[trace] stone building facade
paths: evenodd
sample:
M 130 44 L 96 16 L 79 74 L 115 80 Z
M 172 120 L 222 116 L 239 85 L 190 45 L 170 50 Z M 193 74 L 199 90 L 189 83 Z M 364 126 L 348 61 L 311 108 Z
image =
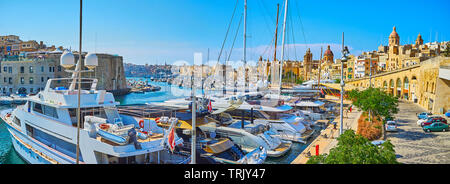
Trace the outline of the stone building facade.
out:
M 13 94 L 17 93 L 32 94 L 44 89 L 48 79 L 55 78 L 66 78 L 71 77 L 71 73 L 66 72 L 63 67 L 60 66 L 60 57 L 63 52 L 57 51 L 56 52 L 30 53 L 28 58 L 20 58 L 16 60 L 5 60 L 1 61 L 0 66 L 2 71 L 0 74 L 0 93 L 7 94 Z M 99 66 L 94 69 L 94 72 L 84 73 L 82 77 L 94 78 L 98 78 L 98 84 L 96 88 L 112 92 L 116 95 L 126 94 L 129 90 L 127 86 L 125 77 L 122 57 L 108 54 L 97 54 L 99 61 Z M 78 60 L 78 54 L 74 53 L 76 61 Z M 83 59 L 86 54 L 87 53 L 83 53 Z

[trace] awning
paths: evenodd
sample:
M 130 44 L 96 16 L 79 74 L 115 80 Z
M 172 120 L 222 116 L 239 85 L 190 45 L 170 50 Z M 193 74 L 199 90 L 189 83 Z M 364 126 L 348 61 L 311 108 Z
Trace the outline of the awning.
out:
M 288 111 L 292 109 L 292 107 L 291 106 L 284 104 L 286 105 L 284 105 L 277 107 L 276 108 L 283 111 Z
M 340 92 L 341 88 L 340 84 L 332 83 L 320 83 L 321 86 L 324 86 L 332 89 L 339 90 Z M 350 84 L 345 84 L 344 89 L 344 91 L 352 91 L 353 89 L 357 89 L 359 88 Z

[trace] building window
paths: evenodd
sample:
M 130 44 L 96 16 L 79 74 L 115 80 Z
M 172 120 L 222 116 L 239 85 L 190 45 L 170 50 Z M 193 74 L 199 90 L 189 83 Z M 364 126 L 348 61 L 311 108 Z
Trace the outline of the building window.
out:
M 33 66 L 30 66 L 29 69 L 29 73 L 34 73 Z
M 12 84 L 12 77 L 9 77 L 8 79 L 8 83 L 11 84 Z
M 24 77 L 21 77 L 20 79 L 20 83 L 22 84 L 26 83 L 24 81 Z
M 11 73 L 12 73 L 12 67 L 8 67 L 8 72 Z
M 24 67 L 22 65 L 20 68 L 20 73 L 24 73 Z
M 44 66 L 41 66 L 41 71 L 43 74 L 44 70 Z
M 29 79 L 29 84 L 33 84 L 34 83 L 34 79 L 35 78 L 31 77 Z
M 41 77 L 41 81 L 43 84 L 44 80 L 44 77 Z
M 7 66 L 3 67 L 3 71 L 6 72 L 7 72 L 7 67 L 5 67 Z

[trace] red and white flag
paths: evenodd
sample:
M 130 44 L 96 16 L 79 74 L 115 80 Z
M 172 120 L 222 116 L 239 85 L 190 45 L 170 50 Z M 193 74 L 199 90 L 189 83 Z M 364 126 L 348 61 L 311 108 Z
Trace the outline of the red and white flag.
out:
M 211 112 L 213 111 L 212 106 L 211 100 L 209 100 L 208 107 L 208 112 L 212 113 Z
M 176 145 L 175 140 L 175 133 L 174 131 L 175 129 L 176 128 L 172 127 L 168 136 L 167 142 L 172 153 L 173 153 L 173 151 Z

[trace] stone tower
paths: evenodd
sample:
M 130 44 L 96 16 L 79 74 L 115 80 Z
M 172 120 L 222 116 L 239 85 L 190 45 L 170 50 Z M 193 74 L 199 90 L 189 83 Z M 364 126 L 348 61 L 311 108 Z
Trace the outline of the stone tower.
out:
M 333 62 L 334 60 L 334 55 L 330 48 L 330 45 L 328 45 L 326 52 L 325 50 L 323 61 L 324 61 L 328 64 L 331 64 L 335 62 Z
M 394 25 L 393 30 L 389 37 L 389 46 L 398 46 L 399 44 L 400 38 L 397 32 L 396 33 L 396 28 Z
M 304 80 L 307 80 L 311 77 L 308 75 L 313 75 L 311 74 L 312 70 L 312 54 L 310 50 L 310 48 L 308 48 L 308 49 L 304 56 L 303 65 L 303 70 Z
M 415 46 L 418 47 L 421 45 L 423 45 L 423 40 L 420 34 L 420 32 L 415 42 Z

